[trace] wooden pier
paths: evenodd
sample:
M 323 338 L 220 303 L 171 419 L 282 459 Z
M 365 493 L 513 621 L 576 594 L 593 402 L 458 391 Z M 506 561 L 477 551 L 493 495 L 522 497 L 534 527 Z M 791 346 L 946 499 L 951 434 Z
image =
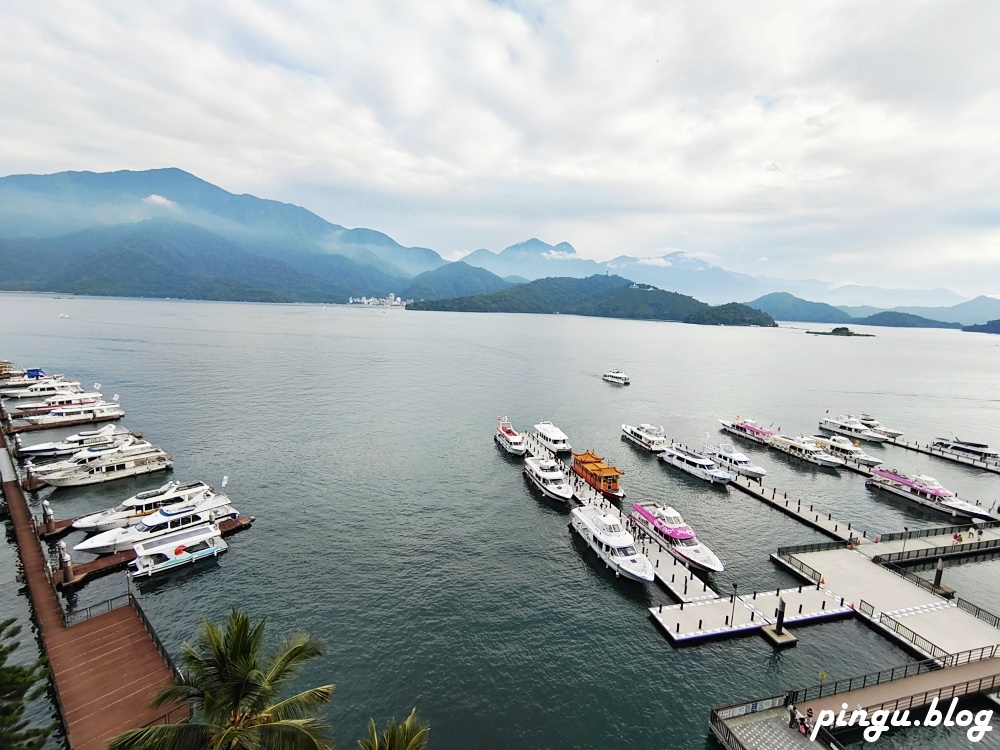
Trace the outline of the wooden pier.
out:
M 77 613 L 67 622 L 50 577 L 47 563 L 4 438 L 0 432 L 0 472 L 3 482 L 3 491 L 13 524 L 19 555 L 42 645 L 48 659 L 56 702 L 71 750 L 103 750 L 111 738 L 127 730 L 163 720 L 167 714 L 172 722 L 184 720 L 191 716 L 187 705 L 179 705 L 170 710 L 149 708 L 149 702 L 158 690 L 172 681 L 176 670 L 134 595 L 124 595 Z
M 885 440 L 884 445 L 894 445 L 915 452 L 994 473 L 1000 475 L 1000 465 L 992 464 L 939 448 L 933 447 L 929 444 L 921 444 L 914 442 L 903 441 L 898 439 Z

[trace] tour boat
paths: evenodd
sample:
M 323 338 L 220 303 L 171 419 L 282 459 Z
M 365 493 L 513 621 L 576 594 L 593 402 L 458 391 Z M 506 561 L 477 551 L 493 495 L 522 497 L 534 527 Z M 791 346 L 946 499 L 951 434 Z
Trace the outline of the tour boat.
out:
M 172 457 L 167 453 L 151 445 L 150 448 L 142 452 L 131 453 L 127 456 L 116 456 L 114 453 L 97 458 L 86 464 L 60 472 L 38 477 L 45 483 L 56 487 L 77 486 L 100 483 L 142 474 L 166 470 L 172 466 Z
M 496 442 L 510 454 L 521 456 L 525 454 L 526 450 L 525 438 L 514 429 L 506 416 L 502 417 L 498 417 L 498 426 L 496 430 L 495 437 Z
M 230 504 L 229 498 L 222 494 L 212 494 L 207 498 L 195 503 L 163 507 L 149 515 L 137 524 L 109 530 L 90 537 L 75 546 L 73 550 L 97 554 L 112 553 L 132 548 L 137 544 L 186 528 L 217 522 L 226 518 L 238 518 L 238 513 Z
M 68 472 L 94 465 L 101 459 L 113 462 L 130 456 L 144 454 L 152 450 L 159 450 L 147 441 L 126 435 L 120 442 L 104 445 L 90 446 L 80 449 L 68 458 L 36 464 L 31 459 L 25 463 L 26 471 L 39 478 Z
M 136 543 L 133 548 L 137 558 L 128 563 L 132 578 L 148 577 L 196 562 L 201 559 L 214 558 L 228 549 L 228 545 L 222 538 L 219 526 L 215 524 L 205 524 L 192 528 L 187 528 L 147 541 Z
M 671 445 L 658 455 L 659 460 L 681 469 L 694 476 L 710 483 L 726 484 L 732 480 L 732 475 L 716 466 L 714 461 L 699 453 L 676 444 Z
M 1000 465 L 1000 453 L 989 448 L 988 444 L 964 441 L 954 438 L 936 438 L 932 443 L 932 447 L 937 448 L 991 464 Z
M 0 395 L 5 395 L 5 391 L 10 390 L 18 390 L 38 382 L 43 379 L 56 380 L 63 380 L 64 375 L 60 374 L 48 375 L 40 368 L 30 368 L 27 370 L 10 370 L 0 373 Z
M 713 572 L 721 572 L 725 569 L 722 560 L 708 547 L 697 539 L 694 531 L 683 519 L 677 511 L 654 500 L 648 500 L 633 504 L 630 519 L 673 555 L 682 561 L 702 570 Z
M 748 456 L 739 451 L 731 443 L 724 443 L 716 446 L 706 445 L 705 452 L 712 460 L 722 468 L 730 470 L 753 479 L 759 479 L 765 476 L 767 472 L 763 467 L 752 463 Z
M 865 427 L 879 434 L 885 435 L 889 439 L 897 438 L 905 434 L 901 431 L 888 428 L 869 414 L 862 412 L 857 418 Z
M 767 444 L 771 436 L 777 434 L 775 431 L 761 427 L 757 421 L 750 419 L 744 419 L 738 416 L 735 420 L 731 421 L 725 420 L 718 420 L 722 425 L 724 430 L 738 436 L 763 444 Z
M 545 496 L 565 503 L 572 499 L 573 493 L 572 487 L 567 478 L 562 464 L 554 460 L 530 456 L 525 459 L 523 473 Z
M 875 468 L 866 482 L 867 486 L 883 490 L 919 504 L 948 514 L 990 520 L 998 520 L 989 507 L 985 507 L 959 500 L 955 494 L 941 486 L 939 482 L 933 478 L 925 475 L 908 476 L 898 471 Z
M 845 415 L 835 417 L 824 417 L 819 424 L 820 429 L 830 432 L 840 434 L 853 439 L 879 443 L 884 442 L 888 439 L 886 435 L 877 433 L 863 425 L 858 418 Z
M 562 453 L 567 453 L 572 451 L 571 446 L 566 435 L 550 421 L 542 421 L 534 426 L 537 437 L 543 446 L 557 454 Z
M 770 441 L 768 446 L 792 456 L 823 467 L 839 467 L 844 465 L 844 460 L 828 453 L 822 449 L 810 438 L 804 436 L 790 437 L 775 434 Z
M 644 423 L 636 427 L 628 424 L 622 424 L 622 428 L 623 438 L 651 452 L 659 452 L 664 450 L 669 443 L 666 437 L 662 426 L 658 428 L 650 424 Z
M 571 513 L 571 526 L 616 574 L 633 580 L 649 582 L 654 581 L 654 569 L 649 560 L 636 549 L 634 537 L 624 529 L 620 517 L 596 506 L 588 504 L 582 507 L 574 508 Z
M 77 406 L 62 407 L 43 414 L 24 417 L 20 420 L 33 425 L 44 425 L 48 427 L 57 427 L 61 425 L 77 424 L 88 421 L 92 422 L 116 420 L 124 416 L 124 411 L 117 402 L 108 402 L 100 401 L 96 403 Z
M 882 463 L 881 459 L 866 453 L 857 441 L 852 443 L 848 438 L 840 435 L 827 436 L 819 435 L 809 436 L 819 448 L 830 454 L 856 463 L 865 466 L 875 466 Z
M 18 387 L 5 386 L 0 390 L 0 394 L 5 398 L 44 398 L 62 392 L 83 392 L 83 388 L 78 381 L 68 381 L 52 378 L 37 379 L 30 384 Z
M 73 524 L 73 528 L 90 533 L 97 533 L 135 524 L 160 508 L 180 503 L 198 502 L 209 497 L 214 491 L 212 487 L 201 481 L 181 483 L 176 481 L 171 481 L 156 489 L 138 493 L 127 499 L 115 507 L 104 511 L 79 518 Z
M 19 419 L 34 415 L 47 413 L 59 408 L 75 406 L 95 404 L 101 401 L 103 397 L 99 392 L 85 392 L 76 393 L 67 391 L 58 393 L 47 398 L 42 402 L 25 405 L 10 413 L 10 419 Z
M 106 425 L 98 430 L 81 432 L 67 437 L 61 441 L 36 444 L 28 446 L 20 446 L 20 435 L 16 436 L 19 455 L 30 457 L 56 457 L 70 455 L 86 447 L 115 444 L 122 441 L 131 434 L 127 428 L 119 425 Z
M 610 499 L 617 499 L 625 496 L 625 491 L 619 487 L 619 478 L 625 474 L 615 467 L 604 463 L 603 458 L 589 450 L 580 454 L 573 453 L 572 471 L 602 495 Z
M 619 370 L 616 369 L 605 372 L 602 377 L 605 381 L 621 385 L 630 385 L 630 380 L 628 376 Z

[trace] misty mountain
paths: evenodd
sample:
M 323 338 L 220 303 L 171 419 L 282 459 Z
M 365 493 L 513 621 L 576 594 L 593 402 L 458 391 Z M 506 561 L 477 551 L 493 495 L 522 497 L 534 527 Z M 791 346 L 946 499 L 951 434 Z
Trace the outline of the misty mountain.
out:
M 831 305 L 804 300 L 787 293 L 772 293 L 745 304 L 751 307 L 766 312 L 776 320 L 785 321 L 831 323 L 849 323 L 855 320 L 850 314 Z
M 446 263 L 433 249 L 403 247 L 385 234 L 369 229 L 349 229 L 329 222 L 302 207 L 247 195 L 235 195 L 181 170 L 170 168 L 141 171 L 123 171 L 106 173 L 66 172 L 50 175 L 17 175 L 0 178 L 0 238 L 54 237 L 93 227 L 134 223 L 151 218 L 168 218 L 194 225 L 228 238 L 252 253 L 279 258 L 293 252 L 337 254 L 377 268 L 387 275 L 408 278 Z
M 901 312 L 886 311 L 855 320 L 855 324 L 877 326 L 919 328 L 950 328 L 957 329 L 961 328 L 961 324 L 932 320 L 919 316 Z
M 895 307 L 891 311 L 911 314 L 947 322 L 953 322 L 968 326 L 985 323 L 1000 318 L 1000 299 L 986 296 L 979 296 L 971 300 L 947 307 Z M 839 308 L 853 315 L 858 316 L 872 315 L 883 310 L 866 306 L 862 307 L 844 307 Z
M 431 271 L 425 272 L 415 277 L 404 289 L 401 295 L 404 299 L 422 300 L 434 300 L 483 294 L 488 294 L 510 288 L 513 284 L 482 268 L 473 267 L 461 262 L 447 264 Z

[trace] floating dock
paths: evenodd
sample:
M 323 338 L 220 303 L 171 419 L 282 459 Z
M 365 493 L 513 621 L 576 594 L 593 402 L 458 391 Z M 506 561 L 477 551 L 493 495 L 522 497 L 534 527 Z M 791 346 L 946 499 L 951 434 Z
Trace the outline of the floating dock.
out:
M 894 445 L 915 452 L 994 473 L 1000 475 L 1000 465 L 992 464 L 939 448 L 933 447 L 929 444 L 921 444 L 914 442 L 903 441 L 898 439 L 885 440 L 884 445 Z

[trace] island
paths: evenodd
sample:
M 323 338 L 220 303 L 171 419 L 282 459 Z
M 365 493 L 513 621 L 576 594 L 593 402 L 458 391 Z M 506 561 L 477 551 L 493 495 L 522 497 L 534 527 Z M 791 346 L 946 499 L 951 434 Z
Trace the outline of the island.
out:
M 830 336 L 853 337 L 875 337 L 875 334 L 866 334 L 853 332 L 847 327 L 837 327 L 830 331 L 823 332 L 817 331 L 807 331 L 807 333 L 813 335 Z
M 976 332 L 985 333 L 1000 334 L 1000 319 L 988 321 L 986 324 L 965 326 L 961 329 L 966 332 Z

